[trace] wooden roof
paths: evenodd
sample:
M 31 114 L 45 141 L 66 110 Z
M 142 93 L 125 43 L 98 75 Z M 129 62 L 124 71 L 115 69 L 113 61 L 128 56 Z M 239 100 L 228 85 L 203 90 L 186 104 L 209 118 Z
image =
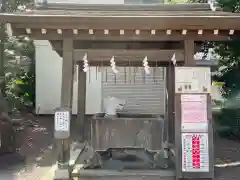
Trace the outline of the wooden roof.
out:
M 39 6 L 34 10 L 28 12 L 6 13 L 0 14 L 0 22 L 10 23 L 15 34 L 26 34 L 26 28 L 32 30 L 27 32 L 38 39 L 51 39 L 55 34 L 55 39 L 61 39 L 61 37 L 74 36 L 80 39 L 82 38 L 95 40 L 97 39 L 104 40 L 112 35 L 115 40 L 130 38 L 130 40 L 137 40 L 145 37 L 150 40 L 171 40 L 171 37 L 164 35 L 179 35 L 174 40 L 179 40 L 192 37 L 207 40 L 212 38 L 224 40 L 229 37 L 229 31 L 233 32 L 236 36 L 240 30 L 240 14 L 217 11 L 212 11 L 209 4 L 170 4 L 137 6 L 133 5 L 86 5 L 52 4 L 46 4 L 48 5 Z M 93 36 L 86 37 L 90 34 Z M 128 37 L 121 38 L 126 35 Z M 109 35 L 107 37 L 103 35 Z M 197 37 L 199 35 L 202 37 Z

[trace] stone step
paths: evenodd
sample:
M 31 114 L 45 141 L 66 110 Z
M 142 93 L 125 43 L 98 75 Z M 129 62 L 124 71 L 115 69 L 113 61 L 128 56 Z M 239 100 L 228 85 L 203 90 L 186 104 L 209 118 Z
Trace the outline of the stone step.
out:
M 172 170 L 123 170 L 123 171 L 95 169 L 81 169 L 81 170 L 73 172 L 72 176 L 74 180 L 80 179 L 83 180 L 140 180 L 138 179 L 145 180 L 175 180 L 175 172 Z

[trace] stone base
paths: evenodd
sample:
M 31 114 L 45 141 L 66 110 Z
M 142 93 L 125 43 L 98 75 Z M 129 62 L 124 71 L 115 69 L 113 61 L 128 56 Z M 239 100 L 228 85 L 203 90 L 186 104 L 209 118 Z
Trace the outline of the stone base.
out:
M 57 169 L 55 172 L 53 179 L 54 180 L 70 180 L 70 175 L 68 169 Z

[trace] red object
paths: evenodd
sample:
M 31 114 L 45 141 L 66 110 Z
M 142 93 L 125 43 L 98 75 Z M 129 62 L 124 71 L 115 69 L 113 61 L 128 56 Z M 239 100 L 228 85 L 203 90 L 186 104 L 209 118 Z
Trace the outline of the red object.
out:
M 195 136 L 193 137 L 192 138 L 192 164 L 193 168 L 198 168 L 196 169 L 200 168 L 200 137 Z

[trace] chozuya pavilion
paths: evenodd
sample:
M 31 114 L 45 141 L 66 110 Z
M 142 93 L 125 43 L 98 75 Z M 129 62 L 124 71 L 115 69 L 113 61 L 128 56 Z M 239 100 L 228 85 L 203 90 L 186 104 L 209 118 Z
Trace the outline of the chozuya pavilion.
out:
M 210 79 L 207 67 L 197 67 L 193 57 L 199 46 L 203 41 L 226 41 L 239 38 L 240 30 L 240 14 L 227 12 L 223 12 L 211 4 L 170 4 L 148 5 L 97 5 L 53 3 L 36 3 L 36 9 L 26 12 L 0 13 L 0 23 L 6 23 L 7 30 L 14 35 L 26 35 L 37 40 L 41 39 L 50 41 L 53 47 L 62 58 L 62 79 L 61 108 L 71 109 L 72 105 L 73 77 L 73 64 L 79 64 L 78 111 L 78 122 L 81 139 L 91 144 L 79 156 L 73 167 L 69 165 L 70 149 L 71 142 L 68 137 L 60 138 L 62 145 L 59 161 L 59 167 L 56 173 L 56 179 L 70 179 L 70 175 L 82 179 L 137 179 L 151 179 L 214 178 L 213 135 L 211 109 L 211 96 L 208 88 L 210 81 L 200 82 L 197 77 L 191 80 L 187 86 L 177 84 L 180 75 L 189 76 L 189 72 L 195 71 L 198 77 L 202 76 L 201 70 L 205 72 L 206 79 Z M 129 114 L 121 114 L 115 117 L 104 117 L 104 113 L 95 115 L 91 120 L 85 118 L 86 74 L 83 70 L 87 66 L 99 66 L 104 67 L 109 66 L 114 61 L 116 67 L 127 66 L 140 67 L 144 68 L 154 66 L 166 68 L 166 84 L 168 95 L 166 102 L 166 113 L 161 121 L 158 116 L 153 115 Z M 198 116 L 191 115 L 189 122 L 196 128 L 185 132 L 183 126 L 185 116 L 180 114 L 191 113 L 187 106 L 199 109 Z M 122 152 L 128 158 L 134 157 L 140 161 L 119 160 Z M 191 90 L 195 81 L 198 81 L 200 89 Z M 91 131 L 91 139 L 84 136 L 84 131 Z M 203 122 L 203 129 L 196 129 L 197 126 Z M 107 138 L 106 132 L 111 132 L 111 139 Z M 91 129 L 84 128 L 91 121 Z M 142 131 L 141 139 L 136 132 Z M 191 99 L 197 102 L 193 105 Z M 167 134 L 163 141 L 163 134 Z M 171 60 L 174 55 L 174 64 Z M 157 42 L 160 48 L 156 48 Z M 112 159 L 105 154 L 111 155 Z M 202 118 L 197 122 L 198 117 Z M 160 124 L 164 121 L 164 125 Z

